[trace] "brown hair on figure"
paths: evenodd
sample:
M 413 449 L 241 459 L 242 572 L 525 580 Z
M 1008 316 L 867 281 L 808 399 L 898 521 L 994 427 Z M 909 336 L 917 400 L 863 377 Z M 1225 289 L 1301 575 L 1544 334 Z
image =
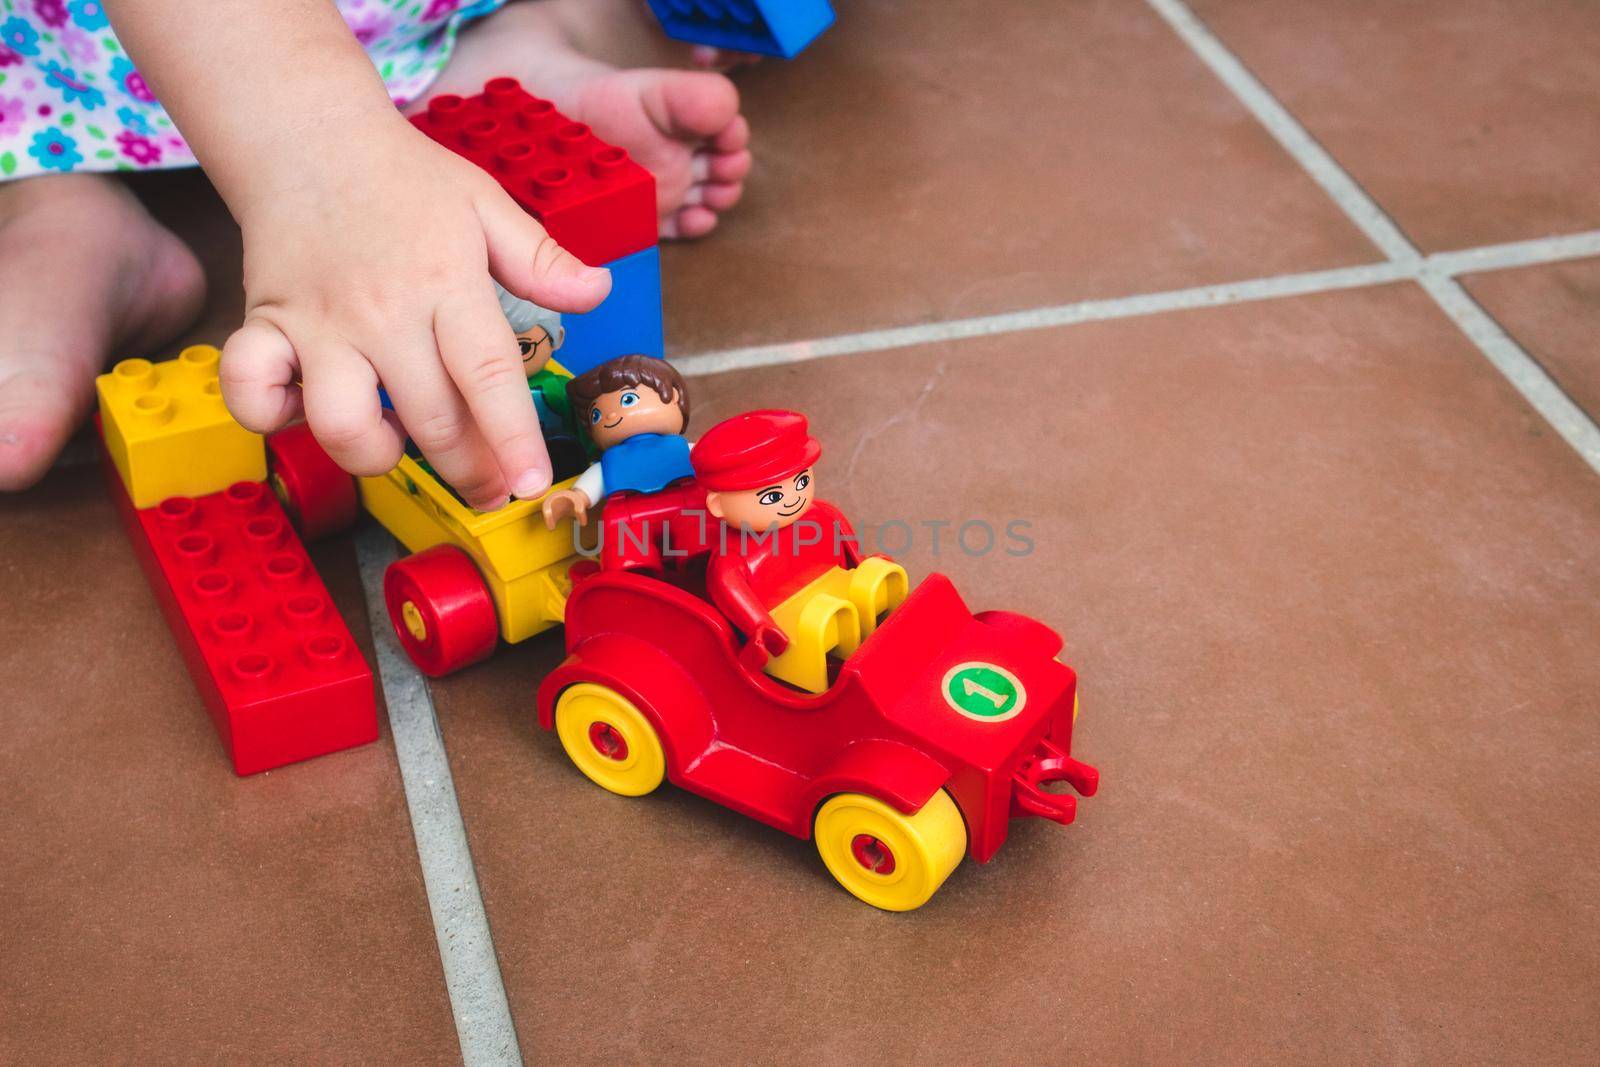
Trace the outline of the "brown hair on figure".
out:
M 640 354 L 633 354 L 615 358 L 571 379 L 567 385 L 567 392 L 580 423 L 585 426 L 589 425 L 590 411 L 598 398 L 604 394 L 631 387 L 645 386 L 653 390 L 664 403 L 671 403 L 675 395 L 683 424 L 679 432 L 686 431 L 689 419 L 689 401 L 685 383 L 677 371 L 664 360 Z

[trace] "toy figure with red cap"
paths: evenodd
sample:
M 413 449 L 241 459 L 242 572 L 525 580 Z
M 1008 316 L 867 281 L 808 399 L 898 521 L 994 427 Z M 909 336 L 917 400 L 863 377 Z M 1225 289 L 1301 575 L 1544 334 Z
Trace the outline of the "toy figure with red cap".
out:
M 817 499 L 813 467 L 822 450 L 802 414 L 765 409 L 735 416 L 709 429 L 690 454 L 697 482 L 706 490 L 705 509 L 722 524 L 711 540 L 706 589 L 713 602 L 746 637 L 756 657 L 770 656 L 767 672 L 803 688 L 819 692 L 828 686 L 826 655 L 831 651 L 847 657 L 876 626 L 879 616 L 904 600 L 907 584 L 904 569 L 880 556 L 864 558 L 848 520 L 832 505 Z

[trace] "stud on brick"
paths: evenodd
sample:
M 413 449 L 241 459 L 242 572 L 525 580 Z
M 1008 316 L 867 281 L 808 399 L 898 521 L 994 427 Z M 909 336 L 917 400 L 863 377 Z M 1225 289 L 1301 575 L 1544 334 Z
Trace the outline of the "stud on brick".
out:
M 266 475 L 264 439 L 237 424 L 223 404 L 218 373 L 220 353 L 214 346 L 202 345 L 185 348 L 175 360 L 155 362 L 143 359 L 125 359 L 96 379 L 105 445 L 135 507 L 150 508 L 169 496 L 199 496 L 217 492 L 237 481 L 261 481 Z
M 496 78 L 487 83 L 483 92 L 467 98 L 447 93 L 430 99 L 427 110 L 411 118 L 416 126 L 434 140 L 483 168 L 566 249 L 588 264 L 598 266 L 653 246 L 657 239 L 654 178 L 625 151 L 600 140 L 588 126 L 565 117 L 550 102 L 529 95 L 514 78 Z
M 135 509 L 114 469 L 106 478 L 135 548 L 196 685 L 238 774 L 247 775 L 376 740 L 378 733 L 372 675 L 275 496 L 260 482 L 239 482 L 217 493 L 197 497 L 173 496 L 148 509 Z

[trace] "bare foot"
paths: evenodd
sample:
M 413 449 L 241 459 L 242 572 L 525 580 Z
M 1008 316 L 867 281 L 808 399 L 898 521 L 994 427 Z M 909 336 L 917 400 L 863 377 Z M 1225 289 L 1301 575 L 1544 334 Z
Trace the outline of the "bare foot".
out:
M 120 182 L 110 176 L 88 174 L 39 177 L 0 185 L 0 490 L 20 490 L 38 481 L 92 405 L 94 378 L 112 353 L 139 354 L 177 333 L 198 315 L 204 295 L 204 277 L 197 260 L 184 243 L 158 223 Z
M 601 139 L 623 147 L 655 176 L 662 237 L 700 237 L 715 228 L 719 214 L 738 202 L 751 162 L 748 124 L 740 114 L 737 89 L 719 73 L 653 68 L 623 70 L 583 52 L 577 42 L 593 35 L 593 26 L 581 33 L 571 27 L 588 5 L 563 0 L 541 0 L 510 4 L 463 33 L 455 56 L 432 92 L 473 94 L 490 78 L 507 74 L 517 78 L 531 91 L 551 100 L 564 113 L 589 125 Z M 609 18 L 615 9 L 605 2 L 592 4 L 593 10 Z M 650 17 L 640 4 L 635 18 Z
M 754 54 L 686 43 L 667 37 L 645 0 L 542 0 L 576 50 L 592 58 L 620 68 L 663 67 L 693 67 L 701 69 L 726 71 L 758 63 L 762 57 Z

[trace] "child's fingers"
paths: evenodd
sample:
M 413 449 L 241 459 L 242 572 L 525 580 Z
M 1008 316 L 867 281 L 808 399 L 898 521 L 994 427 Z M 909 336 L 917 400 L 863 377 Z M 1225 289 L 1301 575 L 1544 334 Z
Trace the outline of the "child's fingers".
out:
M 302 392 L 297 378 L 299 364 L 293 344 L 277 326 L 263 318 L 251 317 L 227 340 L 222 353 L 220 367 L 220 384 L 224 401 L 236 420 L 247 429 L 263 434 L 278 431 L 302 413 Z
M 306 419 L 319 443 L 332 459 L 346 472 L 366 476 L 378 476 L 392 469 L 403 454 L 404 436 L 382 409 L 378 394 L 379 381 L 370 363 L 346 343 L 329 337 L 310 342 L 302 359 L 303 393 Z
M 560 246 L 542 227 L 503 193 L 498 190 L 478 198 L 477 207 L 487 241 L 489 272 L 507 289 L 518 296 L 559 312 L 581 313 L 595 308 L 610 292 L 610 272 L 604 268 L 587 266 Z
M 434 316 L 436 338 L 444 365 L 457 386 L 514 495 L 527 500 L 545 493 L 551 482 L 551 466 L 515 338 L 487 285 L 478 298 L 464 295 L 441 303 Z
M 443 365 L 432 333 L 395 339 L 383 362 L 384 382 L 402 424 L 441 478 L 477 510 L 493 510 L 507 501 L 509 488 L 499 465 L 479 429 L 468 406 Z

